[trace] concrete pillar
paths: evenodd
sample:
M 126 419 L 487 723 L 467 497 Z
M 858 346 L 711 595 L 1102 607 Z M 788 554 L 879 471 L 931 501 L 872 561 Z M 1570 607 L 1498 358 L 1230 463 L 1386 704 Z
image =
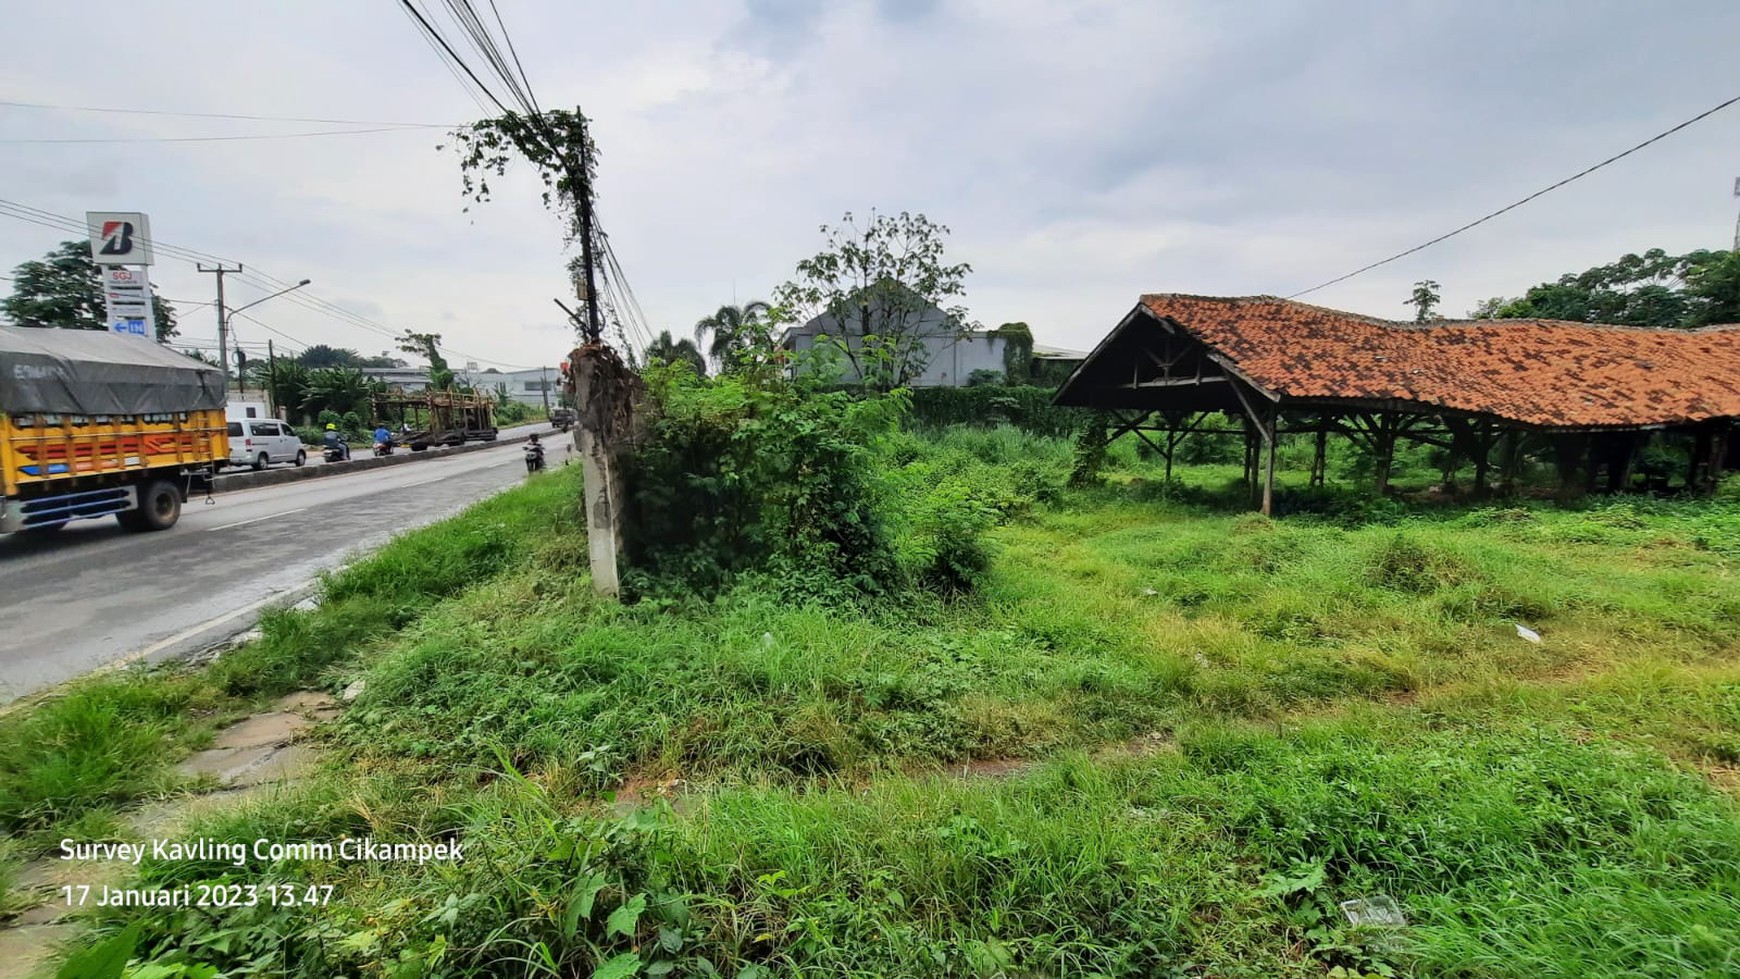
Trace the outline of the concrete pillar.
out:
M 596 593 L 605 597 L 619 597 L 626 496 L 624 461 L 638 434 L 637 409 L 645 384 L 609 347 L 597 342 L 578 349 L 571 356 L 576 408 L 574 443 L 580 454 L 584 486 L 583 507 L 588 539 L 589 563 Z

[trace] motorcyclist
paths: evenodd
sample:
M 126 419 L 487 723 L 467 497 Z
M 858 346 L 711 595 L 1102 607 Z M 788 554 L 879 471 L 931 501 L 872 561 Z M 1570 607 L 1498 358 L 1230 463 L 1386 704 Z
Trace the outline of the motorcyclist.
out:
M 537 435 L 533 434 L 529 438 L 524 450 L 526 466 L 528 473 L 534 472 L 543 468 L 544 460 L 544 449 L 540 443 Z
M 336 424 L 328 423 L 325 427 L 323 438 L 324 447 L 328 452 L 337 451 L 341 454 L 342 459 L 348 460 L 350 456 L 349 447 L 342 434 L 338 432 Z
M 377 454 L 391 454 L 392 446 L 392 434 L 385 424 L 381 422 L 374 431 L 373 436 Z

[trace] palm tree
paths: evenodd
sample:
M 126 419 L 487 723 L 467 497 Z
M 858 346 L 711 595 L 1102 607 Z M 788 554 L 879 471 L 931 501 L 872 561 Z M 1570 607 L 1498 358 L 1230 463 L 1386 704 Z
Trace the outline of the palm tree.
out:
M 736 357 L 758 343 L 765 343 L 768 338 L 762 319 L 772 308 L 769 302 L 754 300 L 740 306 L 723 305 L 715 313 L 698 321 L 695 327 L 695 344 L 706 344 L 708 333 L 713 337 L 707 353 L 724 368 L 728 368 Z
M 371 380 L 359 369 L 337 367 L 317 369 L 309 373 L 303 405 L 315 417 L 323 410 L 331 410 L 341 415 L 355 410 L 360 415 L 380 386 Z
M 299 411 L 304 410 L 308 394 L 311 372 L 306 366 L 293 358 L 283 357 L 268 361 L 254 361 L 249 366 L 250 378 L 256 386 L 269 391 L 272 402 L 282 408 Z
M 693 365 L 698 375 L 704 377 L 706 373 L 706 362 L 695 342 L 688 339 L 674 340 L 669 330 L 665 330 L 646 348 L 646 359 L 649 364 L 660 363 L 668 364 L 684 361 Z

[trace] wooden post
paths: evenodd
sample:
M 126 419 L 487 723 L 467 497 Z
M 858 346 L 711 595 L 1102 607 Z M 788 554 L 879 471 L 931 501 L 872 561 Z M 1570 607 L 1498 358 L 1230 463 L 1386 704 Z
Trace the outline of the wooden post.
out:
M 1261 512 L 1266 516 L 1272 516 L 1273 495 L 1278 421 L 1279 413 L 1278 409 L 1271 414 L 1266 427 L 1262 433 L 1266 448 L 1266 459 L 1262 497 Z
M 1328 433 L 1328 422 L 1326 418 L 1320 418 L 1319 425 L 1315 438 L 1315 450 L 1309 485 L 1316 487 L 1325 486 L 1326 476 L 1326 449 Z
M 1553 439 L 1553 445 L 1559 481 L 1558 497 L 1562 500 L 1575 499 L 1579 494 L 1575 479 L 1579 465 L 1583 460 L 1590 439 L 1585 433 L 1555 435 Z
M 577 407 L 574 440 L 580 454 L 584 486 L 583 509 L 587 531 L 590 567 L 596 593 L 608 597 L 619 597 L 626 495 L 622 458 L 638 435 L 636 408 L 644 391 L 644 383 L 607 345 L 590 343 L 574 351 L 571 359 Z
M 1724 474 L 1728 444 L 1732 433 L 1728 422 L 1717 422 L 1718 426 L 1712 434 L 1712 444 L 1709 463 L 1708 494 L 1713 496 L 1718 489 Z
M 1377 467 L 1376 478 L 1376 491 L 1379 498 L 1387 495 L 1393 462 L 1394 450 L 1397 438 L 1398 426 L 1392 415 L 1386 414 L 1376 418 L 1373 436 Z
M 1707 464 L 1712 452 L 1712 434 L 1709 428 L 1705 427 L 1697 430 L 1694 437 L 1694 447 L 1690 456 L 1686 480 L 1687 492 L 1702 493 L 1707 481 L 1705 477 Z
M 1523 436 L 1521 430 L 1511 429 L 1503 434 L 1503 449 L 1501 455 L 1501 483 L 1505 491 L 1514 490 L 1515 484 L 1520 477 L 1522 458 L 1521 448 Z
M 1612 493 L 1624 492 L 1629 488 L 1635 463 L 1642 440 L 1638 433 L 1627 432 L 1610 435 L 1606 450 L 1607 478 L 1606 491 Z

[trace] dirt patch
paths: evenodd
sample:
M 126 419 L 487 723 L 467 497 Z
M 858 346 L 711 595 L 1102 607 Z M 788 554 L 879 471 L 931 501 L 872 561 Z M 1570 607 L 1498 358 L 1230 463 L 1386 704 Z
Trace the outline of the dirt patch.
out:
M 618 816 L 624 816 L 650 805 L 656 800 L 662 800 L 670 803 L 674 811 L 683 812 L 692 807 L 694 799 L 686 792 L 688 784 L 683 779 L 674 777 L 661 779 L 645 777 L 629 778 L 616 793 L 612 805 Z
M 13 927 L 0 931 L 0 979 L 28 979 L 32 977 L 50 975 L 49 963 L 58 956 L 60 948 L 78 934 L 78 925 L 68 924 L 41 924 Z

